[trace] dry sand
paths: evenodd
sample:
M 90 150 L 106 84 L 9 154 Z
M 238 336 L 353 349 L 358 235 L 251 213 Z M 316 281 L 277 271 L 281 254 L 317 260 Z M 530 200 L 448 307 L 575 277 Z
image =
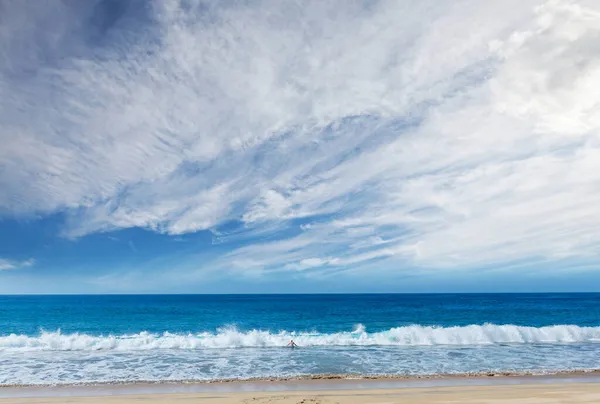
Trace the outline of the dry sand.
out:
M 396 403 L 401 404 L 468 404 L 472 403 L 487 404 L 513 403 L 518 404 L 600 403 L 600 383 L 557 383 L 553 384 L 536 384 L 481 386 L 466 386 L 388 389 L 374 389 L 323 391 L 305 391 L 241 393 L 163 394 L 128 395 L 93 397 L 8 398 L 0 400 L 0 404 L 54 404 L 63 403 L 112 404 L 169 403 L 186 404 L 190 403 L 217 404 L 233 403 L 248 404 L 388 404 Z

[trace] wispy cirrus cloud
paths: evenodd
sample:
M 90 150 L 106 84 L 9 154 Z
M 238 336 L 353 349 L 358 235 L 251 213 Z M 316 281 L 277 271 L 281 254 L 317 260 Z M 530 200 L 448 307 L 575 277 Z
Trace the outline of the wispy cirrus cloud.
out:
M 64 13 L 49 14 L 17 1 L 4 6 L 0 84 L 0 118 L 3 147 L 0 151 L 0 214 L 11 217 L 64 210 L 69 218 L 64 235 L 71 237 L 130 227 L 144 227 L 175 236 L 210 229 L 227 241 L 226 223 L 239 222 L 248 244 L 231 250 L 209 267 L 253 273 L 292 271 L 304 273 L 335 271 L 372 263 L 447 268 L 496 264 L 527 259 L 547 260 L 597 257 L 600 223 L 597 207 L 600 200 L 600 100 L 600 7 L 593 2 L 549 1 L 461 1 L 449 3 L 396 1 L 354 2 L 235 2 L 171 1 L 142 3 L 147 18 L 140 22 L 124 7 L 101 36 L 72 34 L 88 32 L 86 22 L 103 7 L 102 2 L 72 7 L 57 1 Z
M 25 261 L 12 260 L 0 258 L 0 271 L 8 270 L 12 270 L 30 267 L 34 265 L 36 260 L 32 259 L 24 260 Z

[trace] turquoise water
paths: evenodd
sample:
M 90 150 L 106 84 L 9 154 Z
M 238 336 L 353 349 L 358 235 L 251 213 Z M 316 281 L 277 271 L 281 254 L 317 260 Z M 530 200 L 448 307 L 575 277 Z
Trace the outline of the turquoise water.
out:
M 314 374 L 411 375 L 503 371 L 549 373 L 568 370 L 597 368 L 600 351 L 600 294 L 524 294 L 474 295 L 448 294 L 444 295 L 253 295 L 69 296 L 0 296 L 0 384 L 61 384 L 196 380 L 265 377 L 289 377 Z M 292 339 L 302 348 L 293 351 L 283 347 Z

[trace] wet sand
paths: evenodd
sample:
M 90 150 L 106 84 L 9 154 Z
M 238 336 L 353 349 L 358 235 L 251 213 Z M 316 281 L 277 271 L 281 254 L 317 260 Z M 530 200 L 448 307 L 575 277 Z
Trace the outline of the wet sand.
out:
M 446 377 L 423 379 L 399 379 L 385 378 L 367 379 L 263 381 L 204 383 L 174 383 L 80 386 L 32 387 L 0 387 L 0 404 L 35 404 L 81 403 L 98 404 L 102 403 L 129 404 L 144 402 L 153 403 L 193 403 L 200 402 L 208 404 L 237 403 L 309 404 L 328 403 L 348 404 L 355 403 L 365 404 L 420 403 L 517 403 L 528 404 L 577 403 L 600 403 L 600 375 L 596 372 L 590 374 L 553 375 L 545 376 Z
M 217 404 L 233 403 L 248 404 L 408 404 L 461 404 L 489 404 L 510 403 L 521 404 L 600 403 L 600 383 L 558 383 L 479 386 L 428 387 L 414 388 L 380 389 L 375 388 L 365 389 L 289 391 L 277 392 L 245 392 L 211 393 L 157 394 L 137 394 L 89 397 L 54 397 L 8 398 L 0 399 L 0 404 L 40 404 L 77 403 L 98 404 L 102 403 L 117 404 L 150 403 L 194 403 Z

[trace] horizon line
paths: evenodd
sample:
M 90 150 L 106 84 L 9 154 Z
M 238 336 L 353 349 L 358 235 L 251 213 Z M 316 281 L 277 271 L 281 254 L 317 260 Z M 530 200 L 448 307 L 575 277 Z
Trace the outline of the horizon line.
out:
M 600 291 L 565 291 L 559 292 L 547 291 L 537 292 L 316 292 L 294 293 L 30 293 L 0 294 L 0 297 L 33 296 L 316 296 L 339 295 L 533 295 L 552 294 L 557 295 L 580 294 L 600 294 Z

